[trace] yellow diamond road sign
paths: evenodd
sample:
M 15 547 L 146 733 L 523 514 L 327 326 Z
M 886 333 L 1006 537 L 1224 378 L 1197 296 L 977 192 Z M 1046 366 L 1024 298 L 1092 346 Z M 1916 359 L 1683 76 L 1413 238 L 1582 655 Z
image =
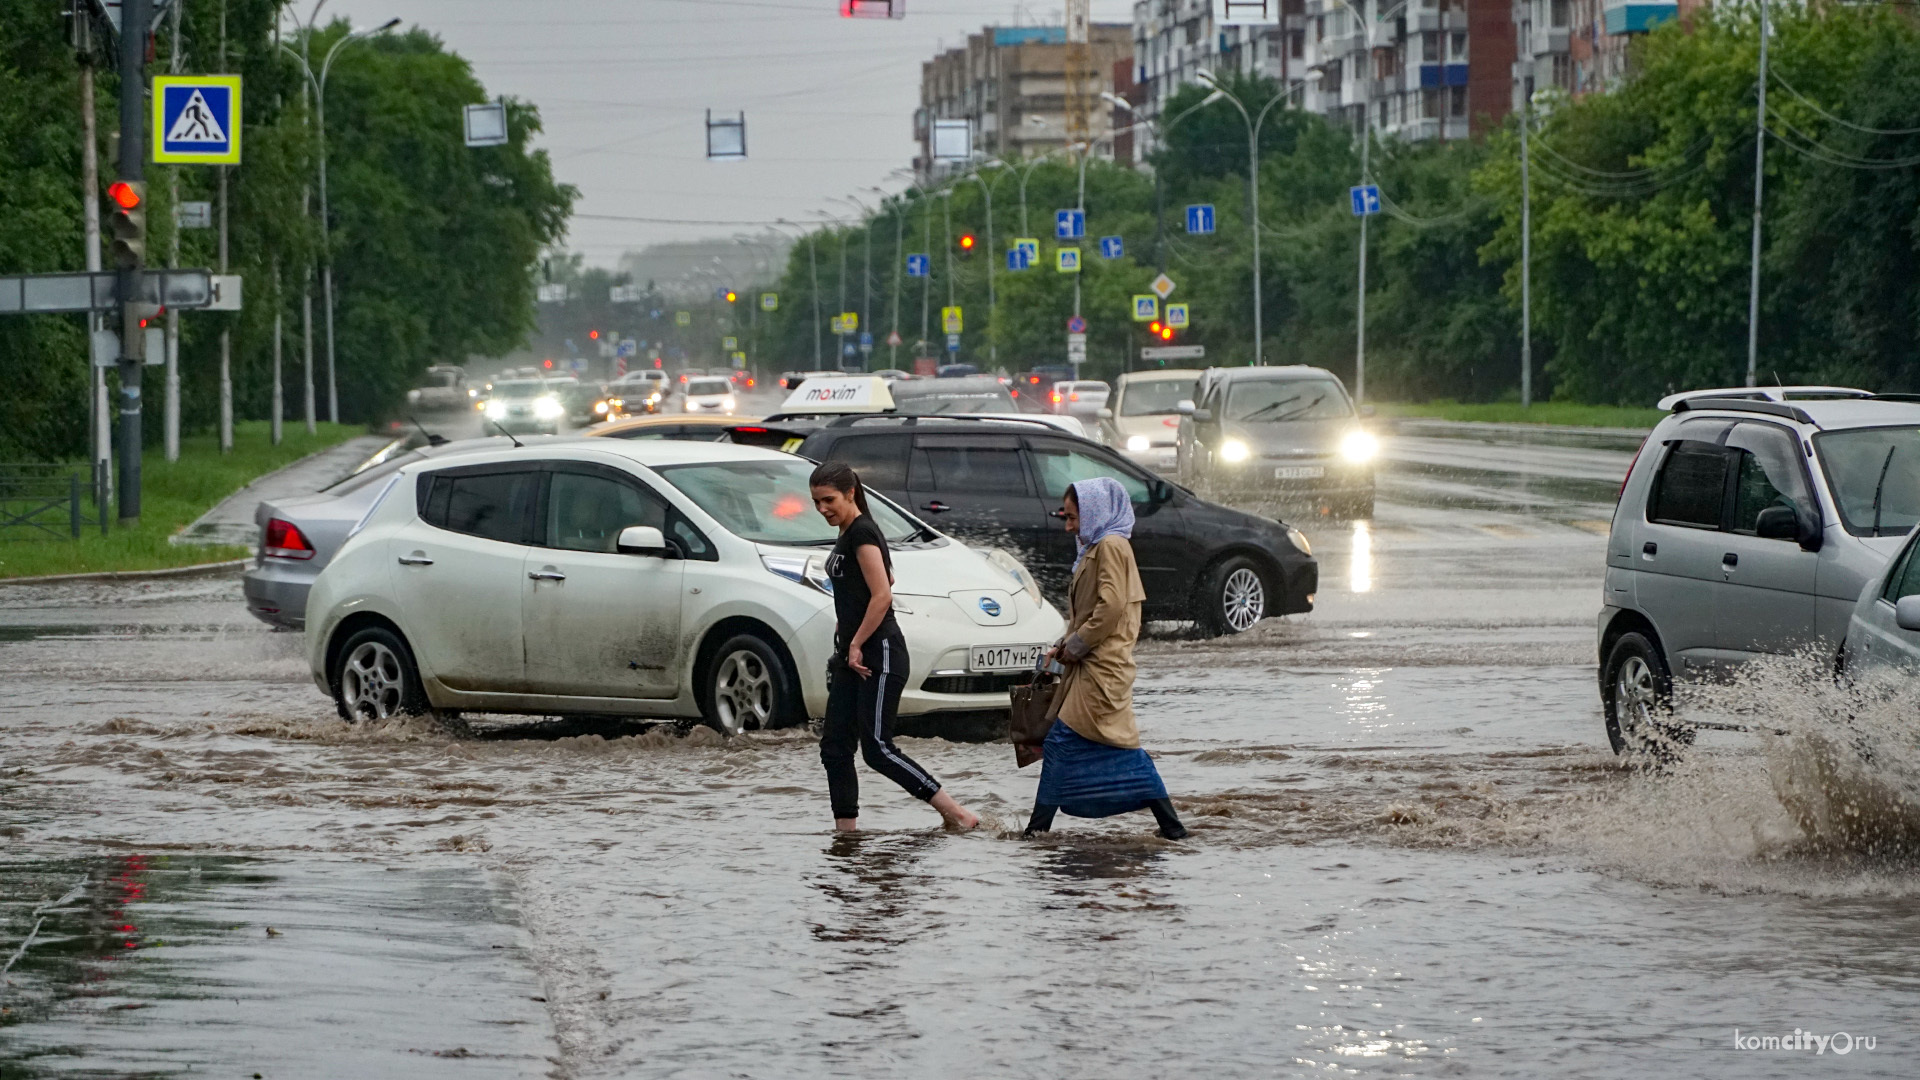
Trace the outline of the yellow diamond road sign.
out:
M 168 76 L 152 78 L 152 122 L 153 162 L 176 164 L 238 164 L 241 159 L 241 76 Z
M 1152 291 L 1161 299 L 1165 300 L 1176 288 L 1175 282 L 1162 272 L 1151 284 Z

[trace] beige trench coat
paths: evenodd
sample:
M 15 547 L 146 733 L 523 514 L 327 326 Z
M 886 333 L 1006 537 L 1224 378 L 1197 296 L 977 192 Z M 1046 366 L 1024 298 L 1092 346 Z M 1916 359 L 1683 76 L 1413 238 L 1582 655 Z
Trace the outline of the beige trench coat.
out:
M 1125 537 L 1109 536 L 1091 546 L 1071 582 L 1068 632 L 1061 651 L 1068 662 L 1060 690 L 1054 695 L 1053 714 L 1071 729 L 1089 740 L 1120 748 L 1140 747 L 1132 699 L 1136 670 L 1133 652 L 1141 628 L 1144 593 L 1132 547 Z

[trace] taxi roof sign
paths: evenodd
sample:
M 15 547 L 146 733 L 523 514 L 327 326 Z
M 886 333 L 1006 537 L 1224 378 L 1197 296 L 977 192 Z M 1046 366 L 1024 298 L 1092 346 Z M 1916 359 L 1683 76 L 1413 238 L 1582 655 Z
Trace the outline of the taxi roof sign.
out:
M 804 415 L 832 413 L 877 413 L 894 410 L 895 403 L 885 380 L 875 375 L 816 377 L 805 379 L 781 405 L 781 413 Z

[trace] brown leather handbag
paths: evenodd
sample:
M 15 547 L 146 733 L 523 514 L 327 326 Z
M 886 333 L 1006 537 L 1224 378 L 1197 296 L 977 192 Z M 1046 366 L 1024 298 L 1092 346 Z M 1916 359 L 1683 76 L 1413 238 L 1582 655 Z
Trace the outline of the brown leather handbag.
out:
M 1040 759 L 1040 749 L 1053 722 L 1050 715 L 1054 698 L 1060 687 L 1059 676 L 1041 672 L 1029 682 L 1014 686 L 1011 691 L 1011 713 L 1009 738 L 1016 750 L 1016 760 L 1019 768 Z

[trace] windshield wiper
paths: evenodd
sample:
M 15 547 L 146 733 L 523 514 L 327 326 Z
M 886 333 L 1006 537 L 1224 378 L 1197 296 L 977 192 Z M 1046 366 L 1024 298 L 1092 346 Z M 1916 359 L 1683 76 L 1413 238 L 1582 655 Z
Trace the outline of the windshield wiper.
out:
M 1873 498 L 1874 519 L 1872 529 L 1872 535 L 1877 538 L 1881 536 L 1882 500 L 1884 485 L 1892 460 L 1898 444 L 1890 446 L 1880 471 Z
M 1300 400 L 1301 395 L 1297 394 L 1291 397 L 1282 399 L 1265 405 L 1244 416 L 1237 418 L 1240 422 L 1246 422 L 1254 420 L 1269 412 L 1296 401 Z

